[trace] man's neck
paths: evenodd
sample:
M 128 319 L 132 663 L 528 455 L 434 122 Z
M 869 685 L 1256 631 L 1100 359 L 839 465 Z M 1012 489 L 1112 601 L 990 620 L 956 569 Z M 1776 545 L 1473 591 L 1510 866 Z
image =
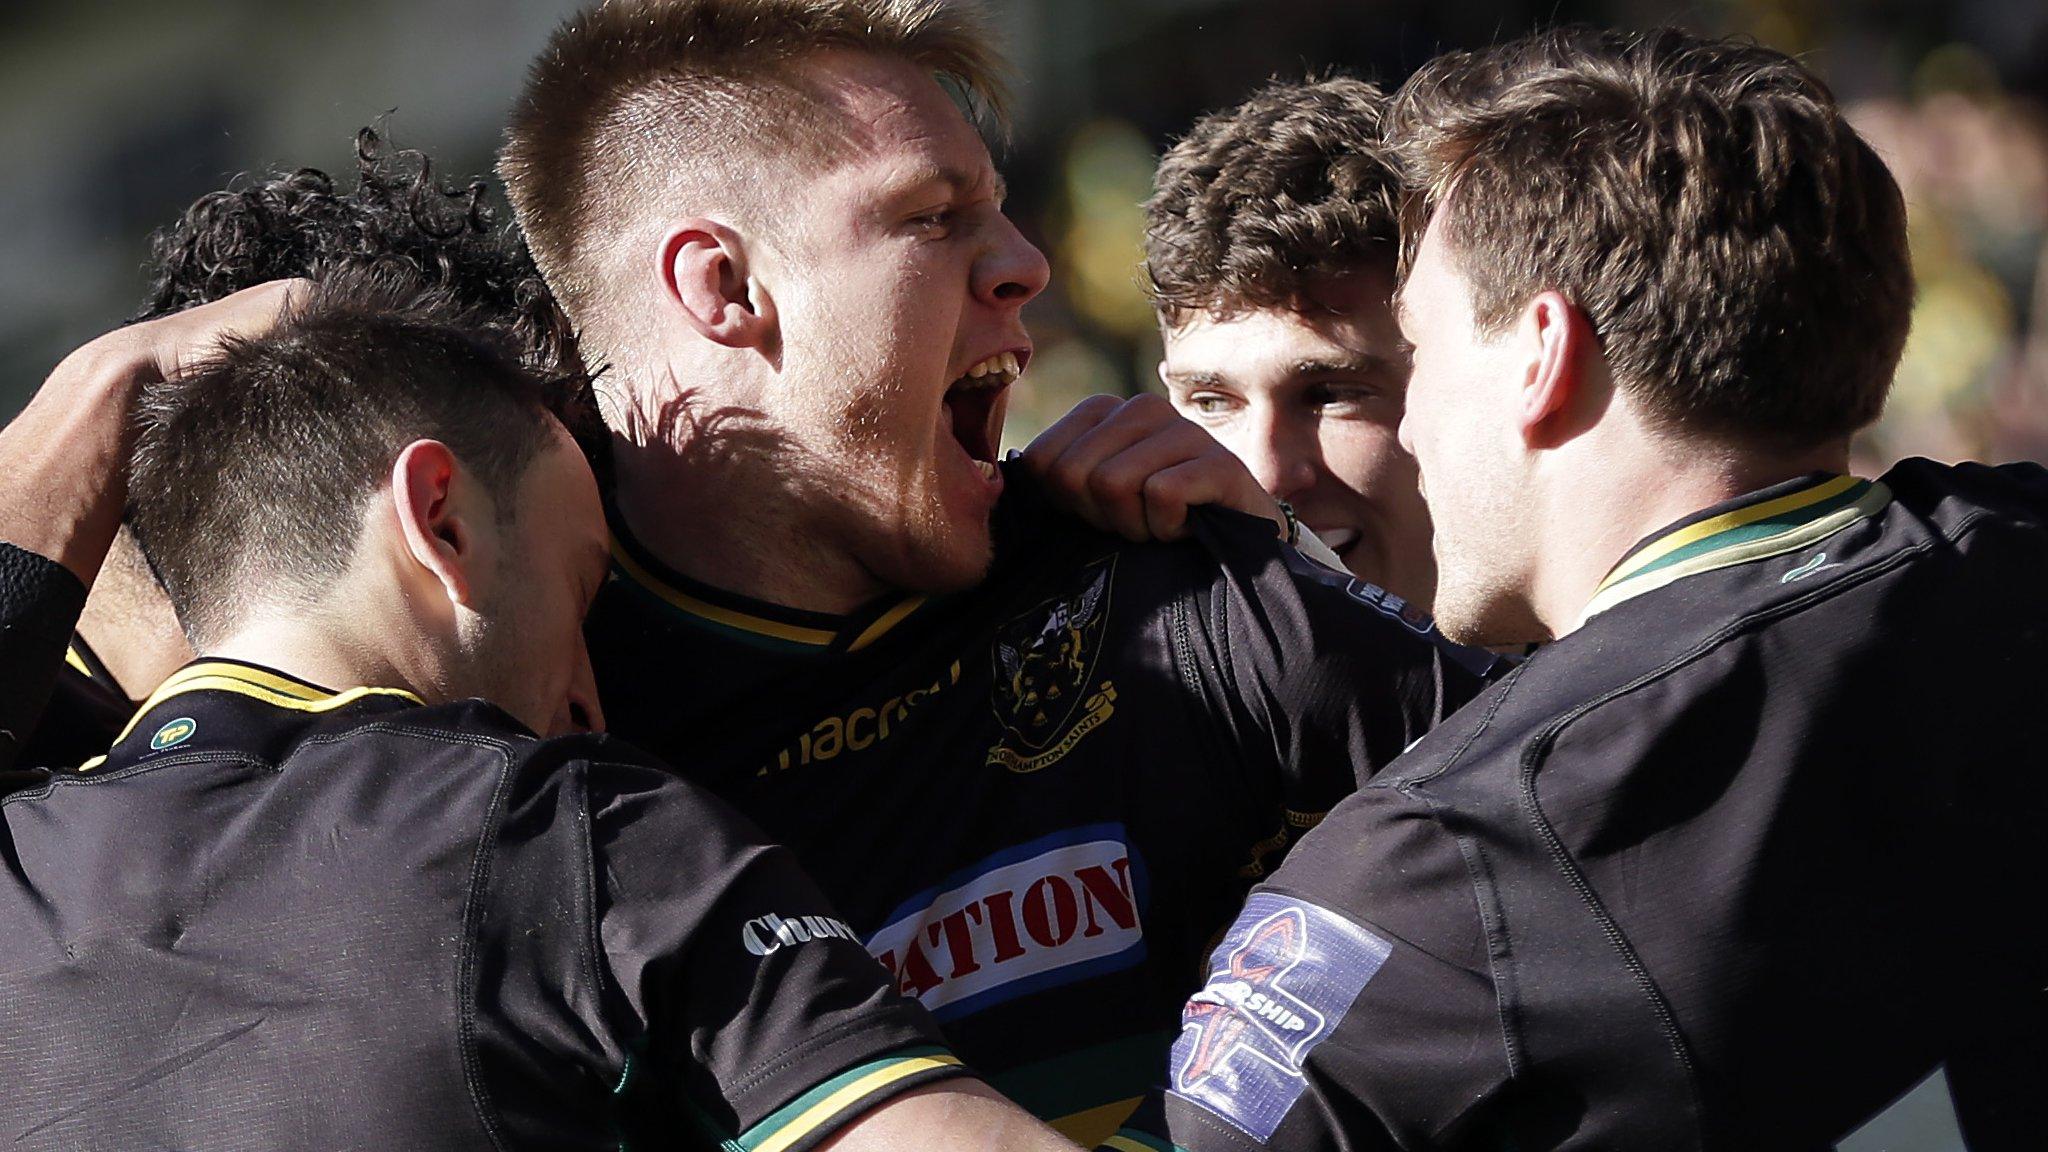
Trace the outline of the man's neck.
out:
M 1816 472 L 1845 473 L 1849 466 L 1847 441 L 1807 450 L 1770 452 L 1703 448 L 1698 445 L 1648 443 L 1605 475 L 1566 488 L 1542 510 L 1547 527 L 1540 548 L 1533 602 L 1539 620 L 1556 639 L 1581 625 L 1582 615 L 1603 581 L 1638 543 L 1682 520 L 1721 503 Z
M 358 639 L 316 614 L 265 613 L 248 621 L 231 634 L 202 646 L 201 656 L 232 659 L 269 668 L 336 692 L 362 686 L 406 689 L 433 703 L 447 696 L 434 681 L 439 678 L 422 662 L 395 658 L 392 646 Z
M 799 471 L 776 446 L 719 442 L 717 431 L 699 430 L 682 444 L 614 436 L 613 461 L 616 511 L 637 543 L 670 569 L 708 586 L 791 609 L 835 615 L 850 614 L 891 590 L 843 547 L 830 526 L 845 523 L 844 509 L 814 506 L 819 485 L 804 482 Z
M 173 610 L 128 532 L 119 533 L 94 583 L 76 630 L 127 697 L 138 700 L 147 697 L 159 683 L 192 657 L 192 650 L 179 627 Z

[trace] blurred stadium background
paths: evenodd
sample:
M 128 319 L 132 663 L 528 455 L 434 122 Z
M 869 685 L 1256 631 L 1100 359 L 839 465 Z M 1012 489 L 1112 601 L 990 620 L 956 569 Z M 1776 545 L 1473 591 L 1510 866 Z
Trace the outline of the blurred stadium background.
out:
M 2018 0 L 1546 0 L 993 0 L 1019 70 L 1019 126 L 1005 159 L 1015 216 L 1054 259 L 1055 287 L 1028 312 L 1040 352 L 1012 407 L 1012 439 L 1022 440 L 1085 393 L 1134 390 L 1152 381 L 1158 341 L 1135 275 L 1144 199 L 1156 154 L 1200 112 L 1233 102 L 1264 78 L 1339 66 L 1393 84 L 1439 49 L 1484 44 L 1546 22 L 1582 20 L 1628 26 L 1667 22 L 1745 34 L 1804 56 L 1831 80 L 1907 189 L 1921 290 L 1914 332 L 1888 414 L 1861 446 L 1870 468 L 1902 455 L 2048 460 L 2048 3 Z M 347 174 L 354 130 L 381 119 L 396 144 L 425 151 L 458 183 L 488 172 L 501 121 L 531 55 L 575 0 L 179 0 L 4 0 L 0 19 L 0 415 L 12 415 L 64 352 L 128 316 L 141 301 L 144 240 L 197 196 L 240 175 L 308 165 Z M 1941 1148 L 1936 1098 L 1924 1098 L 1842 1145 L 1851 1152 Z
M 2038 0 L 1707 0 L 1682 6 L 1648 0 L 999 0 L 992 4 L 1019 67 L 1020 124 L 1006 158 L 1016 216 L 1054 259 L 1055 288 L 1028 313 L 1041 351 L 1013 407 L 1013 438 L 1027 435 L 1082 393 L 1138 389 L 1153 378 L 1157 337 L 1134 275 L 1143 200 L 1156 153 L 1199 112 L 1233 102 L 1264 77 L 1340 66 L 1393 84 L 1438 49 L 1483 44 L 1547 21 L 1584 20 L 1629 26 L 1668 21 L 1745 34 L 1803 55 L 1829 77 L 1908 189 L 1921 294 L 1914 335 L 1888 416 L 1863 445 L 1871 465 L 1899 455 L 2048 459 L 2048 8 Z M 10 0 L 0 6 L 0 148 L 0 410 L 10 415 L 67 349 L 125 318 L 140 302 L 145 238 L 194 198 L 240 174 L 309 165 L 347 173 L 353 130 L 381 118 L 398 145 L 422 149 L 455 181 L 488 172 L 501 121 L 527 60 L 574 0 L 182 0 L 178 3 Z

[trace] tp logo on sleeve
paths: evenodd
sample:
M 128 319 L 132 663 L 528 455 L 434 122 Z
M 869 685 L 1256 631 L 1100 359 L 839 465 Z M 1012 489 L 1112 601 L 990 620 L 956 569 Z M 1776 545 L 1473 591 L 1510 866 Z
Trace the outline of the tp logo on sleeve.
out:
M 1260 1141 L 1267 1141 L 1307 1085 L 1301 1070 L 1308 1053 L 1325 1038 L 1391 953 L 1391 945 L 1367 930 L 1315 904 L 1271 893 L 1255 893 L 1213 956 L 1206 987 L 1189 999 L 1171 1059 L 1174 1092 L 1222 1117 Z

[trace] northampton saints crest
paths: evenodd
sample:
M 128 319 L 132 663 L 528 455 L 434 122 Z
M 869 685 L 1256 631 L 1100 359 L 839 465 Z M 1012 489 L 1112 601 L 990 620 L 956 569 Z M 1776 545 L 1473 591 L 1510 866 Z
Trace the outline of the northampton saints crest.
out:
M 1112 556 L 1083 570 L 1068 592 L 1005 624 L 995 638 L 992 654 L 994 676 L 993 703 L 1004 730 L 1003 738 L 990 751 L 986 762 L 1020 773 L 1037 772 L 1064 757 L 1085 735 L 1106 721 L 1114 711 L 1115 691 L 1108 679 L 1097 683 L 1094 675 L 1107 622 L 1116 557 Z

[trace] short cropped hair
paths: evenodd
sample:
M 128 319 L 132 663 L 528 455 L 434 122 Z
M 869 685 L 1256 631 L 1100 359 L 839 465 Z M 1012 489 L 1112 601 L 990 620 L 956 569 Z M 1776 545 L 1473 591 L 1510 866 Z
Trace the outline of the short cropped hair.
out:
M 1204 116 L 1162 159 L 1147 208 L 1145 279 L 1162 319 L 1171 326 L 1193 312 L 1227 316 L 1250 310 L 1300 307 L 1313 287 L 1377 265 L 1392 271 L 1398 247 L 1398 177 L 1381 137 L 1387 97 L 1377 86 L 1361 79 L 1340 76 L 1302 82 L 1272 81 L 1236 107 Z
M 821 98 L 807 87 L 799 61 L 817 50 L 845 48 L 907 60 L 952 83 L 972 106 L 1000 115 L 1005 100 L 1000 61 L 974 8 L 957 0 L 607 0 L 584 9 L 559 26 L 536 61 L 512 115 L 499 165 L 520 223 L 551 286 L 577 323 L 590 326 L 592 308 L 609 278 L 602 259 L 609 241 L 637 242 L 629 232 L 640 205 L 674 198 L 677 178 L 712 180 L 739 196 L 760 179 L 758 168 L 726 171 L 725 156 L 819 158 L 845 131 L 815 114 Z
M 597 460 L 608 446 L 571 325 L 550 292 L 520 235 L 491 207 L 483 180 L 444 186 L 428 157 L 418 151 L 394 149 L 377 130 L 366 127 L 357 133 L 354 187 L 345 190 L 327 172 L 311 167 L 252 180 L 200 197 L 172 224 L 150 237 L 149 296 L 136 321 L 169 315 L 271 280 L 370 274 L 388 290 L 399 280 L 453 302 L 468 321 L 512 341 L 527 365 L 550 381 L 549 405 Z
M 322 585 L 347 570 L 367 504 L 384 486 L 400 450 L 419 438 L 443 441 L 495 499 L 501 519 L 510 519 L 516 483 L 552 434 L 541 377 L 522 364 L 517 346 L 480 324 L 441 288 L 423 289 L 402 277 L 372 272 L 337 274 L 291 305 L 274 329 L 260 337 L 231 339 L 193 370 L 145 389 L 138 403 L 139 434 L 131 465 L 129 523 L 195 648 L 224 637 L 252 604 L 314 602 Z
M 1446 55 L 1424 66 L 1398 93 L 1388 128 L 1404 170 L 1404 260 L 1432 219 L 1470 287 L 1476 318 L 1486 333 L 1503 331 L 1537 292 L 1559 290 L 1589 317 L 1618 382 L 1667 428 L 1720 441 L 1804 448 L 1844 437 L 1879 416 L 1907 334 L 1914 291 L 1902 194 L 1886 166 L 1845 120 L 1828 86 L 1793 58 L 1758 45 L 1666 29 L 1637 33 L 1572 28 L 1534 35 L 1487 51 Z

